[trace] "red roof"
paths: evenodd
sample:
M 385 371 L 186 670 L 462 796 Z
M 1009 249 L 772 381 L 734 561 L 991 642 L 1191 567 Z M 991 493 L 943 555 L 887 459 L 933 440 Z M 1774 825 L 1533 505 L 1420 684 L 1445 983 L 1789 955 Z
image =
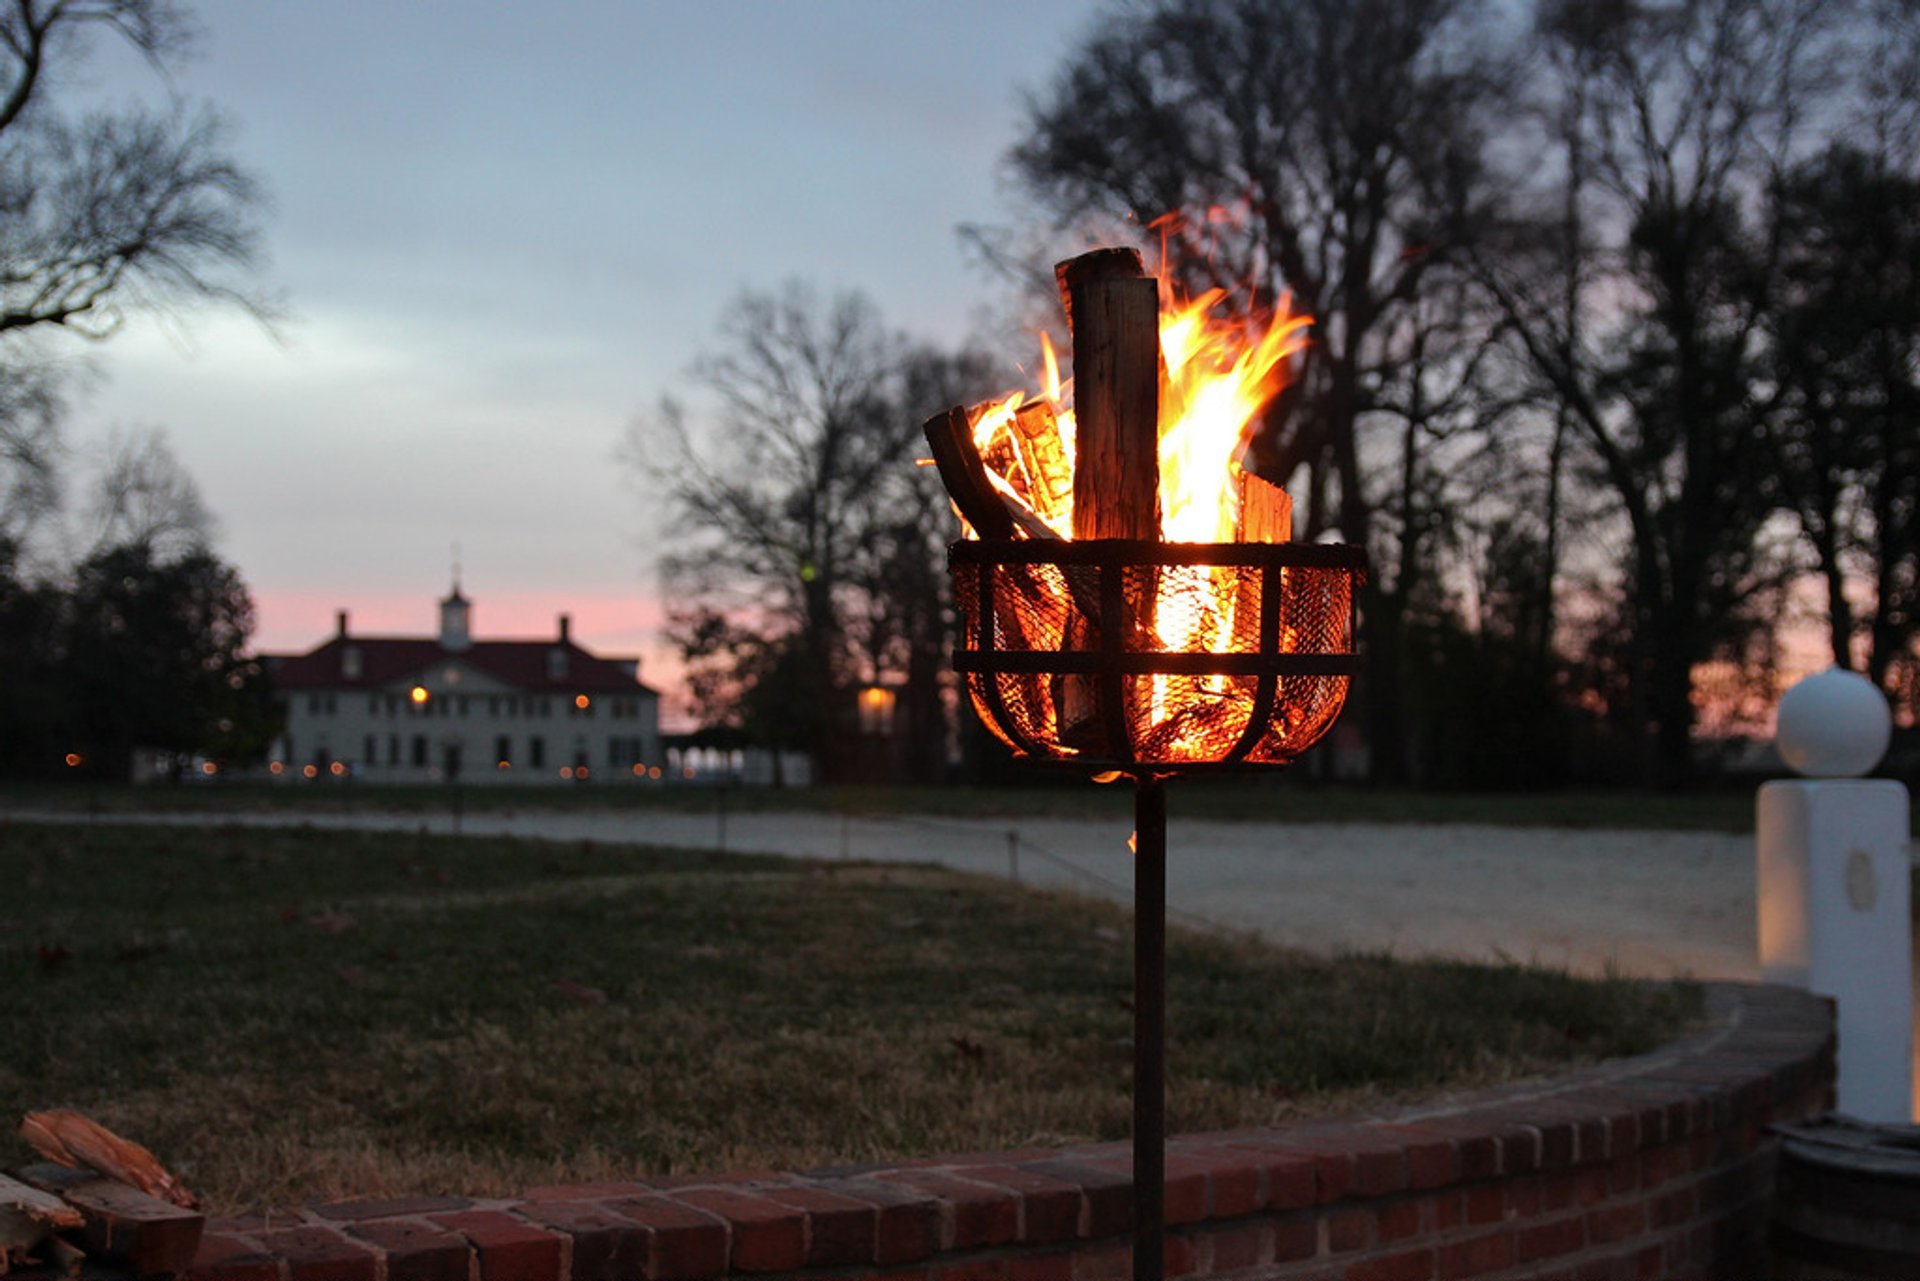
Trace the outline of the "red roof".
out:
M 432 638 L 335 637 L 306 654 L 264 656 L 279 689 L 380 689 L 425 675 L 429 670 L 454 661 L 479 671 L 517 689 L 532 692 L 656 692 L 636 679 L 636 660 L 607 659 L 594 656 L 569 640 L 475 641 L 463 650 L 450 650 Z M 359 675 L 349 678 L 344 673 L 343 652 L 350 647 L 360 650 Z M 549 654 L 556 649 L 566 652 L 565 675 L 550 677 Z

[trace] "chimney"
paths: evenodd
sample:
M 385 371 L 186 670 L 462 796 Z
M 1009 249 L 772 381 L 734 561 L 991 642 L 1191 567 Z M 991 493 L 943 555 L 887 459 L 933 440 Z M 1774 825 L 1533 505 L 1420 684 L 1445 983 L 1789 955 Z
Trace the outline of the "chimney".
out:
M 336 612 L 336 635 L 344 639 L 348 633 L 348 611 L 341 609 Z
M 558 616 L 558 626 L 559 642 L 564 645 L 570 643 L 570 615 L 561 612 Z

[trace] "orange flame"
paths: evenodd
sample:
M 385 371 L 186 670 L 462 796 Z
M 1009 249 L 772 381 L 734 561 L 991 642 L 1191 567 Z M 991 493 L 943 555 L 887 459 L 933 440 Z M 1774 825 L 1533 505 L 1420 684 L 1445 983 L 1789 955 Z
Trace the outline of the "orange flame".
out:
M 1169 280 L 1161 276 L 1160 342 L 1164 365 L 1159 408 L 1159 445 L 1161 536 L 1167 542 L 1234 542 L 1239 521 L 1239 475 L 1251 425 L 1263 407 L 1286 385 L 1289 358 L 1305 347 L 1311 320 L 1283 305 L 1266 314 L 1231 315 L 1229 291 L 1214 288 L 1189 301 L 1181 301 Z M 1037 395 L 1021 390 L 969 410 L 974 440 L 996 489 L 1027 508 L 1064 539 L 1072 536 L 1071 494 L 1052 504 L 1041 499 L 1042 492 L 1062 487 L 1059 478 L 1035 473 L 1049 456 L 1063 461 L 1070 482 L 1076 432 L 1069 379 L 1063 380 L 1050 339 L 1041 333 L 1042 381 Z M 1016 420 L 1037 401 L 1049 408 L 1053 433 L 1050 451 L 1021 447 Z

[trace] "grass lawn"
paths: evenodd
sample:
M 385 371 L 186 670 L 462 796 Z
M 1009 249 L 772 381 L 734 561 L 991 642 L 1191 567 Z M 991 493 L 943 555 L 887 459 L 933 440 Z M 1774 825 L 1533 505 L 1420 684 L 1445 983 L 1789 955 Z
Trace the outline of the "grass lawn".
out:
M 1129 1112 L 1130 918 L 1112 906 L 932 869 L 798 861 L 597 845 L 286 830 L 0 825 L 0 990 L 8 993 L 0 1056 L 0 1166 L 29 1158 L 10 1130 L 23 1110 L 75 1106 L 150 1147 L 219 1212 L 359 1194 L 507 1194 L 535 1184 L 660 1172 L 814 1165 L 1127 1135 Z M 1170 1124 L 1176 1132 L 1359 1107 L 1551 1070 L 1570 1061 L 1643 1050 L 1674 1034 L 1698 1007 L 1694 991 L 1621 981 L 1589 982 L 1528 968 L 1414 963 L 1369 956 L 1328 963 L 1247 940 L 1175 932 L 1170 941 Z
M 446 786 L 361 786 L 334 784 L 205 784 L 133 786 L 0 783 L 0 815 L 10 808 L 108 811 L 257 812 L 367 808 L 446 814 L 456 802 L 467 811 L 609 809 L 644 813 L 649 810 L 806 811 L 880 816 L 908 814 L 972 817 L 1113 817 L 1131 813 L 1132 789 L 1124 784 L 1103 786 L 1062 774 L 1057 784 L 1016 787 L 831 787 L 795 789 L 609 785 L 565 786 L 492 785 L 462 787 L 457 794 Z M 1750 786 L 1663 793 L 1597 789 L 1554 792 L 1466 793 L 1318 784 L 1303 779 L 1268 777 L 1183 778 L 1171 799 L 1176 815 L 1241 821 L 1447 823 L 1594 828 L 1641 828 L 1749 832 L 1753 830 L 1755 799 Z

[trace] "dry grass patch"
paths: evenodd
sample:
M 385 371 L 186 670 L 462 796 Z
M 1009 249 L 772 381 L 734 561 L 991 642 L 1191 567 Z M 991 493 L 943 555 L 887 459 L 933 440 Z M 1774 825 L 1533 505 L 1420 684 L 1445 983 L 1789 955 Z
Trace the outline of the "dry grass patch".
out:
M 412 1192 L 509 1193 L 534 1184 L 673 1171 L 805 1166 L 1126 1135 L 1129 1111 L 1130 945 L 1128 916 L 1110 905 L 926 868 L 820 863 L 608 846 L 314 831 L 30 826 L 0 825 L 0 990 L 10 994 L 0 1057 L 0 1119 L 37 1107 L 75 1106 L 149 1145 L 222 1212 L 316 1198 Z M 1620 981 L 1594 983 L 1528 967 L 1316 959 L 1252 941 L 1174 933 L 1170 948 L 1171 1123 L 1175 1130 L 1224 1127 L 1510 1079 L 1593 1057 L 1640 1051 L 1675 1033 L 1694 1008 L 1689 991 Z M 0 1165 L 26 1156 L 0 1139 Z

